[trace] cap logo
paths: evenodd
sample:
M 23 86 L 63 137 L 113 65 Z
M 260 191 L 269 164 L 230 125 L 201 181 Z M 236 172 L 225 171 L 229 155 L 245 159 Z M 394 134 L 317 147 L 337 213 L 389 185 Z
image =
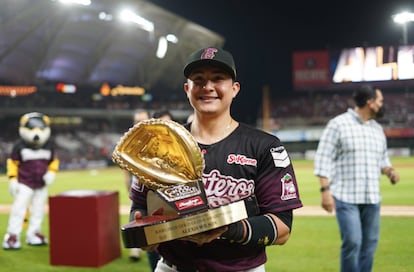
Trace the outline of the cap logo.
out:
M 217 53 L 218 51 L 218 49 L 211 47 L 210 48 L 206 48 L 202 54 L 201 55 L 201 59 L 214 59 L 216 51 Z

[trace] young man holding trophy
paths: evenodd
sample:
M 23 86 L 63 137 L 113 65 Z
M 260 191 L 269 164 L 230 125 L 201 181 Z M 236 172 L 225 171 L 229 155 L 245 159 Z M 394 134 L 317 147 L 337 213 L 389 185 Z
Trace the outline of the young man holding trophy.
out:
M 138 178 L 131 188 L 132 212 L 136 220 L 122 229 L 124 242 L 128 248 L 137 245 L 148 250 L 155 250 L 162 256 L 155 271 L 161 272 L 172 271 L 265 271 L 266 246 L 285 244 L 290 237 L 293 218 L 293 209 L 302 207 L 294 170 L 288 153 L 278 138 L 270 134 L 234 120 L 230 113 L 231 103 L 240 90 L 240 83 L 236 81 L 236 69 L 232 54 L 220 48 L 209 47 L 198 50 L 190 55 L 184 70 L 185 77 L 184 90 L 194 110 L 194 120 L 184 126 L 153 120 L 134 126 L 123 138 L 115 149 L 113 158 L 120 166 L 136 174 Z

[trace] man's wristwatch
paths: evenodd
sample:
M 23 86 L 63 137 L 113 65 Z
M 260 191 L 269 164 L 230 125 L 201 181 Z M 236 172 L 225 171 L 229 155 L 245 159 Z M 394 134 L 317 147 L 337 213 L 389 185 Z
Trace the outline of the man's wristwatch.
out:
M 327 186 L 323 186 L 320 188 L 320 192 L 322 192 L 326 191 L 330 189 L 329 185 Z

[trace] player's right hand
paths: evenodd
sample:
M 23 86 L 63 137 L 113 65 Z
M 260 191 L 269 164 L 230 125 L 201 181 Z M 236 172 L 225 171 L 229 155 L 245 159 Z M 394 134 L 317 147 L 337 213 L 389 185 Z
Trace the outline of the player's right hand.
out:
M 228 226 L 223 226 L 218 228 L 207 231 L 200 233 L 180 238 L 180 240 L 190 241 L 197 244 L 199 246 L 203 245 L 204 244 L 209 243 L 216 239 L 220 239 L 218 238 L 222 236 L 222 234 L 228 230 Z
M 14 197 L 18 192 L 18 186 L 19 188 L 18 180 L 16 179 L 12 179 L 11 181 L 10 179 L 9 186 L 9 190 L 10 194 Z

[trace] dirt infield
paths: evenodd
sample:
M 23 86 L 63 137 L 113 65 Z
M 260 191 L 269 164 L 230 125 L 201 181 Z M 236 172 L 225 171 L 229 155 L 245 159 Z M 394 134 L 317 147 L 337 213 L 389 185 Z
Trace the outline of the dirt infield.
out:
M 381 216 L 405 216 L 414 217 L 414 206 L 381 206 Z M 305 206 L 301 208 L 294 211 L 294 216 L 334 216 L 334 213 L 329 213 L 324 210 L 318 206 Z M 0 214 L 8 214 L 12 205 L 6 205 L 0 204 Z M 122 205 L 120 208 L 120 214 L 124 215 L 129 213 L 130 206 Z M 48 211 L 48 207 L 46 207 L 46 211 Z

